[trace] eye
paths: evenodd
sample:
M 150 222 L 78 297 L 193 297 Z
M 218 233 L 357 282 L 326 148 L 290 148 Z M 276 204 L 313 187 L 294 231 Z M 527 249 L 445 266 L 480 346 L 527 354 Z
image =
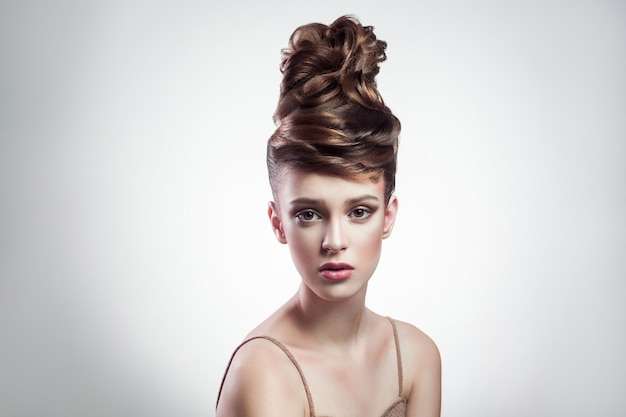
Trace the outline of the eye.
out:
M 351 217 L 355 219 L 364 219 L 370 216 L 372 213 L 369 209 L 363 208 L 356 208 L 350 213 L 350 217 Z
M 312 210 L 303 210 L 295 214 L 297 221 L 304 222 L 312 222 L 320 219 L 321 217 L 318 213 Z

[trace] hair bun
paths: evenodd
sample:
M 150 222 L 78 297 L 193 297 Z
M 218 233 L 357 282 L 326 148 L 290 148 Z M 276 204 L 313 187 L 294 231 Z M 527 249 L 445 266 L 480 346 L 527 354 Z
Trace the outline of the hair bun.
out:
M 307 24 L 296 29 L 290 38 L 288 46 L 283 52 L 280 69 L 283 74 L 280 96 L 274 118 L 277 128 L 268 141 L 267 154 L 268 173 L 273 192 L 277 190 L 283 177 L 285 167 L 292 168 L 350 179 L 361 180 L 365 178 L 377 181 L 381 176 L 384 180 L 386 202 L 390 199 L 395 186 L 398 140 L 401 128 L 400 121 L 384 103 L 375 83 L 375 78 L 379 71 L 379 64 L 386 59 L 386 42 L 377 39 L 371 26 L 362 26 L 355 18 L 344 15 L 328 26 L 319 23 Z
M 299 27 L 291 36 L 288 48 L 284 49 L 280 69 L 283 74 L 281 92 L 283 96 L 292 95 L 292 101 L 287 108 L 314 106 L 320 105 L 332 98 L 342 96 L 347 100 L 351 100 L 367 108 L 379 108 L 384 105 L 375 83 L 375 78 L 379 71 L 379 64 L 386 59 L 385 51 L 387 43 L 377 39 L 371 26 L 362 26 L 356 19 L 349 16 L 343 16 L 327 26 L 317 23 Z M 280 120 L 283 112 L 277 109 L 276 119 Z

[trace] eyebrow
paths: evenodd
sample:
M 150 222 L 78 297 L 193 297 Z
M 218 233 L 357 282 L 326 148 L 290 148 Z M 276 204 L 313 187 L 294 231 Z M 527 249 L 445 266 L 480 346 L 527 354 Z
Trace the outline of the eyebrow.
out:
M 297 198 L 289 202 L 290 206 L 301 205 L 316 205 L 323 204 L 323 200 L 303 197 L 301 198 Z M 376 203 L 380 201 L 378 197 L 368 194 L 360 196 L 346 200 L 346 205 L 351 205 L 366 201 L 372 201 Z
M 351 204 L 355 204 L 361 202 L 368 201 L 373 200 L 371 201 L 378 202 L 379 198 L 373 195 L 366 194 L 361 196 L 347 200 L 347 203 Z

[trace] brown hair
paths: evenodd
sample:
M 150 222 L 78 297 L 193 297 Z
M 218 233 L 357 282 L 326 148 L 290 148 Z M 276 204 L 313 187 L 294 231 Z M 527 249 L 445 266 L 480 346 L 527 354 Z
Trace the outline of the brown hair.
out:
M 375 78 L 379 71 L 379 64 L 386 59 L 386 42 L 377 39 L 371 26 L 363 26 L 354 17 L 344 16 L 329 25 L 314 23 L 298 27 L 291 36 L 288 47 L 283 49 L 280 69 L 283 75 L 278 105 L 274 117 L 277 128 L 267 143 L 267 164 L 271 187 L 274 192 L 280 181 L 281 168 L 285 166 L 351 179 L 369 178 L 376 181 L 383 175 L 385 183 L 385 196 L 388 201 L 394 191 L 400 121 L 384 103 L 376 85 Z

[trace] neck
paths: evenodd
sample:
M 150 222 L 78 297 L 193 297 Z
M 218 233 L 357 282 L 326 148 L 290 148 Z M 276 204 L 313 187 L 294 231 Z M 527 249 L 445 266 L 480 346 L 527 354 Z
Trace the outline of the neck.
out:
M 367 311 L 365 303 L 366 286 L 361 291 L 348 299 L 339 301 L 327 301 L 322 299 L 310 290 L 306 285 L 302 284 L 292 300 L 292 305 L 298 319 L 306 331 L 318 342 L 328 347 L 333 346 L 343 349 L 357 343 L 367 324 Z

